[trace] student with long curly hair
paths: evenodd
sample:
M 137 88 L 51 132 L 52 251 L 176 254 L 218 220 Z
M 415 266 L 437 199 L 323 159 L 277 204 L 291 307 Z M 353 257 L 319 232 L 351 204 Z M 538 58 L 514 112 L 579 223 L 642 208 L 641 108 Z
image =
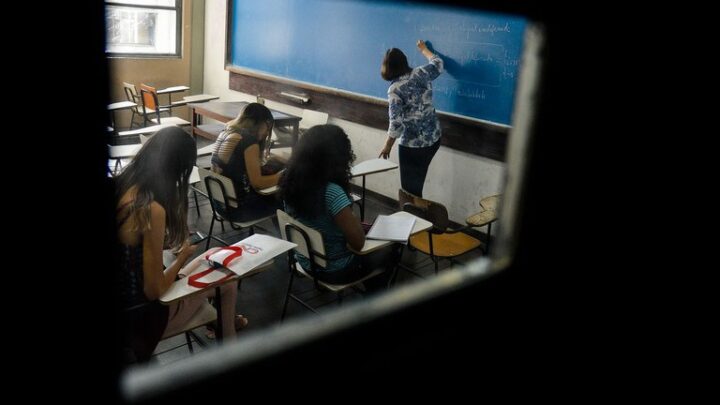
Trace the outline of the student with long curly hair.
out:
M 348 135 L 339 127 L 334 125 L 319 125 L 311 128 L 302 136 L 294 149 L 286 171 L 279 184 L 280 194 L 285 204 L 286 211 L 302 223 L 322 233 L 326 252 L 328 258 L 326 267 L 318 270 L 317 278 L 326 282 L 338 284 L 350 283 L 362 278 L 377 268 L 393 269 L 398 260 L 399 245 L 393 245 L 368 255 L 357 256 L 348 249 L 348 245 L 357 251 L 361 250 L 365 242 L 365 235 L 361 222 L 352 212 L 352 200 L 349 194 L 352 162 L 355 158 Z M 367 289 L 374 291 L 386 286 L 392 271 L 386 271 L 383 275 L 372 278 L 364 282 Z M 308 259 L 297 253 L 297 260 L 305 270 L 310 271 L 310 265 Z

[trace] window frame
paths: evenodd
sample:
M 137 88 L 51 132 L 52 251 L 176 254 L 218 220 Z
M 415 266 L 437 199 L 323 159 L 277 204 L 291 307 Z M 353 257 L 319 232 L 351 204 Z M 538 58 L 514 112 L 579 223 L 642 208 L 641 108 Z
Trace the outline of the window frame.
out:
M 149 59 L 168 58 L 166 59 L 177 58 L 182 58 L 182 4 L 183 0 L 175 0 L 175 7 L 167 6 L 141 5 L 120 1 L 105 1 L 105 7 L 110 6 L 126 7 L 132 9 L 142 9 L 159 10 L 176 11 L 176 18 L 175 22 L 176 26 L 175 49 L 175 53 L 139 53 L 117 52 L 111 52 L 107 50 L 107 37 L 105 40 L 105 55 L 109 58 L 126 58 Z M 105 20 L 106 34 L 107 32 L 107 16 Z

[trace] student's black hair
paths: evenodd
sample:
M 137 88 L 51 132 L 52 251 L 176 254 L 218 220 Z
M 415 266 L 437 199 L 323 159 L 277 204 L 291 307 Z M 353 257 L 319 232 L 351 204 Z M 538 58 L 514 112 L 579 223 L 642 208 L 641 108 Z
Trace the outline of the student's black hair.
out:
M 330 182 L 337 184 L 349 193 L 349 187 L 351 175 L 351 166 L 355 158 L 350 141 L 346 133 L 338 126 L 328 124 L 314 126 L 304 133 L 294 148 L 286 170 L 279 182 L 280 196 L 288 206 L 292 207 L 296 215 L 304 217 L 315 217 L 322 214 L 326 210 L 325 197 L 326 186 Z
M 166 210 L 166 241 L 170 246 L 179 247 L 188 236 L 187 219 L 189 178 L 197 158 L 195 139 L 179 127 L 166 127 L 155 133 L 143 146 L 131 162 L 116 179 L 116 198 L 119 199 L 133 186 L 137 187 L 137 193 L 130 207 L 130 211 L 138 230 L 143 231 L 149 227 L 150 217 L 150 204 L 154 200 Z
M 385 80 L 390 81 L 412 71 L 408 63 L 406 55 L 398 48 L 392 48 L 387 50 L 381 65 L 381 75 Z

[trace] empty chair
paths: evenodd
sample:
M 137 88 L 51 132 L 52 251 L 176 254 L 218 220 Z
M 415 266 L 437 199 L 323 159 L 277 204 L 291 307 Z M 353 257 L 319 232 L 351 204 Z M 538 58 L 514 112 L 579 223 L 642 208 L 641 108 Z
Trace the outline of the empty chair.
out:
M 323 125 L 327 123 L 329 117 L 327 113 L 305 109 L 303 112 L 301 121 L 299 123 L 299 127 L 300 135 L 308 129 L 316 125 Z M 289 147 L 294 146 L 292 136 L 292 132 L 286 128 L 280 127 L 276 127 L 274 131 L 275 139 L 273 141 L 273 147 Z
M 470 227 L 466 226 L 455 229 L 449 228 L 450 223 L 446 207 L 439 203 L 413 195 L 403 189 L 399 189 L 399 202 L 403 210 L 431 222 L 433 226 L 431 230 L 410 236 L 409 244 L 414 248 L 430 256 L 434 264 L 435 273 L 437 273 L 439 258 L 449 258 L 453 263 L 453 258 L 466 253 L 481 246 L 481 241 L 462 232 Z
M 137 115 L 138 119 L 143 117 L 143 113 L 141 112 L 142 106 L 141 108 L 142 102 L 134 84 L 123 82 L 124 90 L 127 100 L 136 104 L 136 106 L 132 107 L 131 110 L 132 113 L 130 123 L 129 129 L 132 129 L 135 124 L 135 119 Z M 143 126 L 144 122 L 142 121 L 138 123 L 138 126 Z
M 140 89 L 140 94 L 142 101 L 143 122 L 145 127 L 149 124 L 161 124 L 186 125 L 190 125 L 190 122 L 177 117 L 167 117 L 161 120 L 160 112 L 169 112 L 169 108 L 166 106 L 161 106 L 158 101 L 158 97 L 156 89 L 153 87 L 145 84 L 141 84 Z

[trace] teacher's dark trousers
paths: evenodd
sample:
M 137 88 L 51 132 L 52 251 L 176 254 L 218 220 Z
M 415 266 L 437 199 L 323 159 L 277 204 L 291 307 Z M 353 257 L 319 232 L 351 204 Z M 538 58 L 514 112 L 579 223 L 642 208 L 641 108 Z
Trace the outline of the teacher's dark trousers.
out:
M 417 196 L 422 197 L 423 186 L 429 166 L 440 145 L 440 139 L 434 144 L 427 147 L 418 148 L 406 147 L 399 144 L 399 159 L 401 182 L 401 187 L 406 191 Z

